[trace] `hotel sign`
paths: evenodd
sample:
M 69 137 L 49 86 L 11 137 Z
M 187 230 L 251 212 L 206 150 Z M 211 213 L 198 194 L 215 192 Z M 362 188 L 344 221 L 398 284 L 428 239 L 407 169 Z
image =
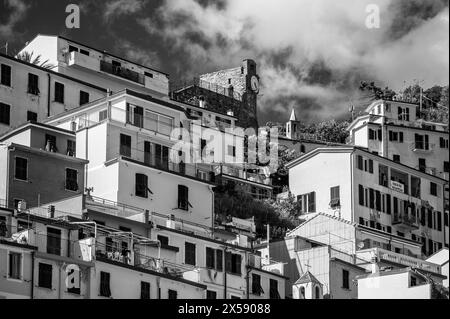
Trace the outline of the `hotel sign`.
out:
M 404 185 L 402 183 L 395 181 L 391 180 L 390 183 L 391 189 L 392 189 L 399 192 L 404 193 Z

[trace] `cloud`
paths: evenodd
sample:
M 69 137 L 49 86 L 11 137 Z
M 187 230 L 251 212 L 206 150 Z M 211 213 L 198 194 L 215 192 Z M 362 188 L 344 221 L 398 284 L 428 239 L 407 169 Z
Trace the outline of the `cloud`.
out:
M 161 61 L 156 51 L 152 51 L 140 48 L 139 48 L 134 44 L 126 40 L 121 40 L 119 44 L 117 45 L 116 50 L 123 52 L 124 56 L 128 59 L 149 67 L 156 68 L 161 68 Z
M 142 10 L 146 4 L 148 0 L 113 0 L 106 3 L 104 9 L 105 10 L 103 16 L 106 21 L 109 21 L 114 18 L 120 16 L 124 15 L 128 15 L 136 13 Z
M 5 23 L 0 23 L 0 36 L 7 38 L 14 36 L 14 29 L 17 23 L 21 21 L 25 17 L 30 5 L 26 4 L 21 0 L 2 0 L 3 3 L 2 10 L 7 13 L 8 17 Z

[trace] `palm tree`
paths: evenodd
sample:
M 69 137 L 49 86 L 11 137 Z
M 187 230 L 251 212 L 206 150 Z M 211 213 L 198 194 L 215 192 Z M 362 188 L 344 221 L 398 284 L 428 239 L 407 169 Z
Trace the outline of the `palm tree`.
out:
M 30 52 L 26 51 L 23 52 L 16 55 L 16 59 L 33 64 L 41 67 L 47 69 L 52 69 L 56 66 L 52 64 L 50 64 L 48 58 L 46 61 L 42 62 L 41 61 L 42 56 L 40 54 L 33 58 L 34 52 Z

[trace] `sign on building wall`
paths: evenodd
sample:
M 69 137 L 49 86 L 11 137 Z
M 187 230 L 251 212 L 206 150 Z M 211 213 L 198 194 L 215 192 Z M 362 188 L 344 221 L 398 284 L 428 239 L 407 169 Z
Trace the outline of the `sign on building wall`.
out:
M 402 183 L 395 181 L 391 180 L 390 182 L 391 188 L 392 189 L 399 192 L 404 193 L 404 185 Z

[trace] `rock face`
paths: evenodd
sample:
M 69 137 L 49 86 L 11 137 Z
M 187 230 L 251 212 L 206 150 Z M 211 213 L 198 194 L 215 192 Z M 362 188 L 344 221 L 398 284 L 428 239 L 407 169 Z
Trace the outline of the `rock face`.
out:
M 256 72 L 256 63 L 252 60 L 244 60 L 241 67 L 218 71 L 202 75 L 198 78 L 195 78 L 193 82 L 172 91 L 172 97 L 177 100 L 192 104 L 199 105 L 203 99 L 205 108 L 223 113 L 233 112 L 234 116 L 238 119 L 237 125 L 244 128 L 252 127 L 258 129 L 257 114 L 257 98 L 259 87 L 259 77 Z

